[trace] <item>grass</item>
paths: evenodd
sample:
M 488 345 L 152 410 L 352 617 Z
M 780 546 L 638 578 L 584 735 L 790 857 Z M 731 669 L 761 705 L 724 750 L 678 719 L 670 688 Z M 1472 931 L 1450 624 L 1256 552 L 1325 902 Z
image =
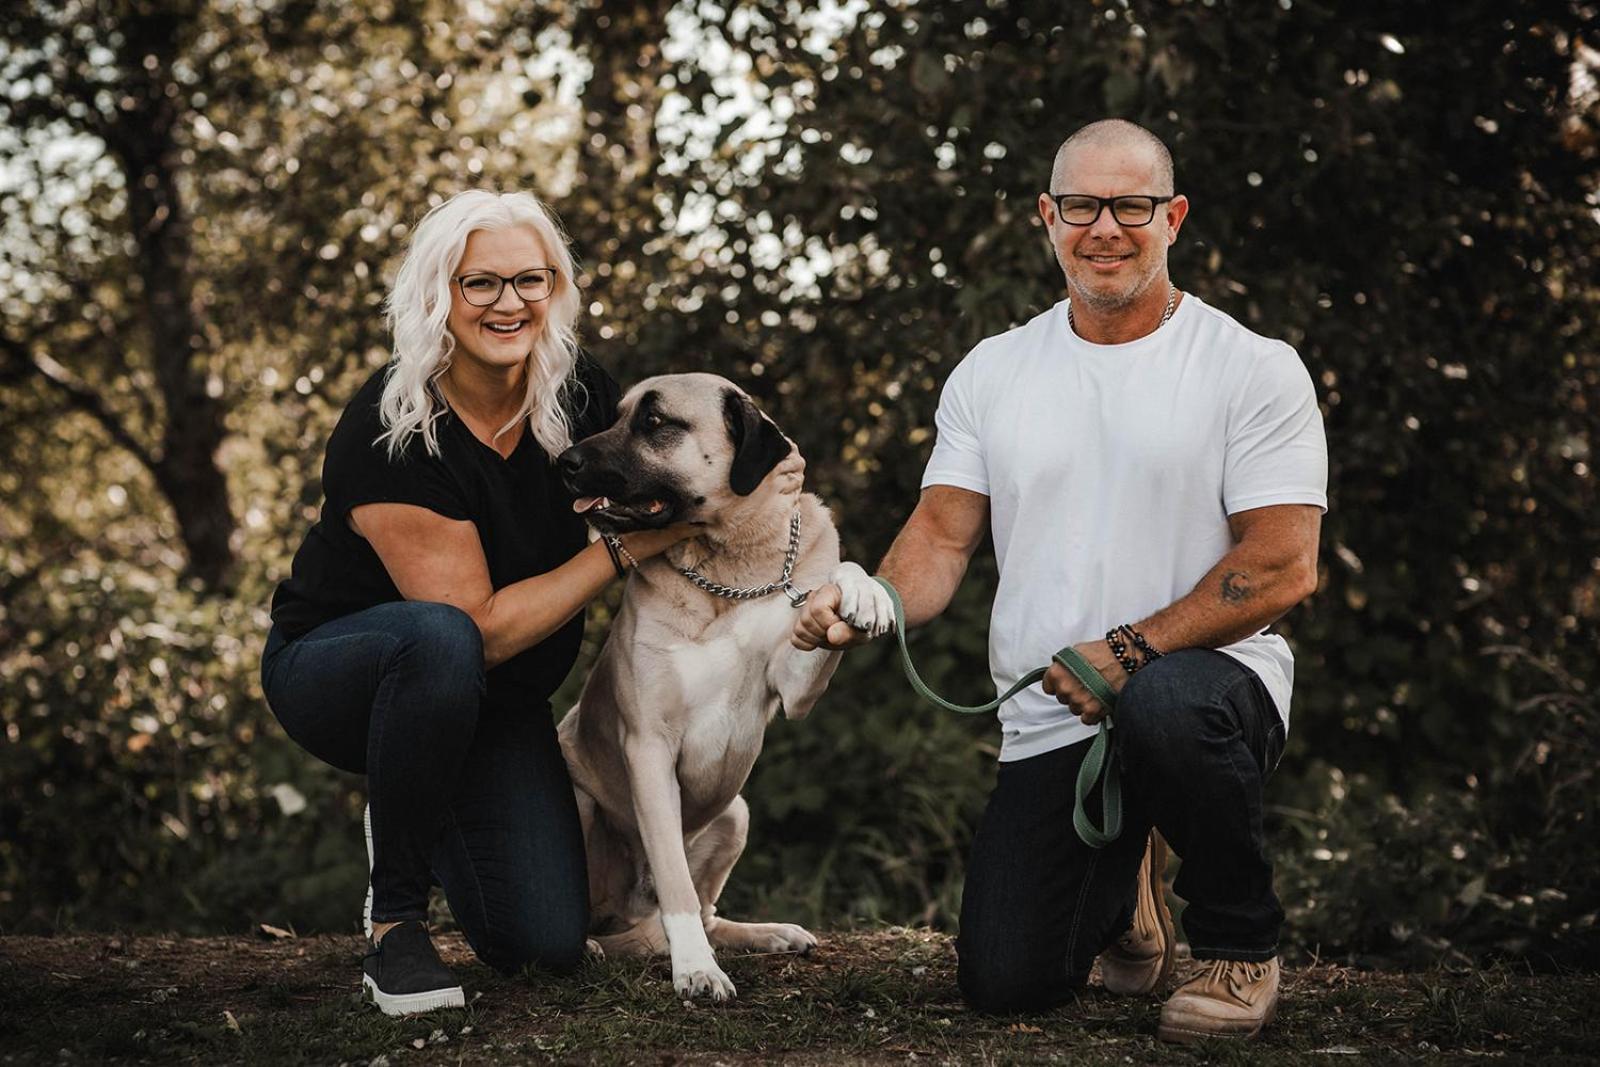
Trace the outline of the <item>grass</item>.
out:
M 503 979 L 475 962 L 458 937 L 445 936 L 440 945 L 469 991 L 469 1007 L 400 1021 L 385 1018 L 358 997 L 359 938 L 321 937 L 272 941 L 85 936 L 0 939 L 0 1063 L 347 1064 L 398 1067 L 464 1063 L 725 1064 L 958 1063 L 962 1064 L 1327 1063 L 1480 1059 L 1548 1064 L 1598 1062 L 1600 975 L 1534 975 L 1507 969 L 1374 974 L 1318 962 L 1286 970 L 1280 1019 L 1259 1042 L 1172 1047 L 1154 1040 L 1159 999 L 1112 997 L 1093 984 L 1074 1003 L 1047 1014 L 995 1019 L 968 1011 L 954 991 L 954 953 L 947 937 L 921 929 L 829 934 L 813 958 L 748 955 L 722 959 L 740 994 L 730 1004 L 686 1003 L 673 996 L 665 962 L 593 961 L 565 980 L 533 974 Z

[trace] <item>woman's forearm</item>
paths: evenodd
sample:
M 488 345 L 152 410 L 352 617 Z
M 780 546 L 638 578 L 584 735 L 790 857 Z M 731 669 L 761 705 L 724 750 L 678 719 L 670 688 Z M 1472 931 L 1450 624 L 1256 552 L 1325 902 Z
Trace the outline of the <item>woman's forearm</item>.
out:
M 604 545 L 596 541 L 553 570 L 519 581 L 495 591 L 482 605 L 470 612 L 482 632 L 486 667 L 491 668 L 548 638 L 584 609 L 617 575 Z

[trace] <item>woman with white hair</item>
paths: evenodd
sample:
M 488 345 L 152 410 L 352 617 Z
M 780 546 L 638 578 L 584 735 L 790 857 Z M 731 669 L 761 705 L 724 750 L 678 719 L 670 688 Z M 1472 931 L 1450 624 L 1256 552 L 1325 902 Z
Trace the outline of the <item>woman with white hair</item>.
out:
M 530 194 L 468 191 L 434 208 L 418 225 L 387 303 L 394 359 L 360 388 L 332 432 L 323 467 L 324 506 L 275 594 L 262 671 L 267 701 L 291 738 L 327 763 L 369 778 L 371 946 L 363 965 L 364 991 L 389 1015 L 464 1004 L 463 991 L 432 947 L 425 922 L 430 884 L 438 882 L 477 956 L 504 973 L 535 965 L 560 972 L 577 966 L 586 943 L 588 894 L 580 821 L 548 704 L 578 655 L 584 606 L 629 566 L 694 533 L 687 525 L 622 535 L 624 552 L 590 541 L 552 462 L 571 443 L 608 426 L 615 418 L 619 387 L 578 348 L 574 333 L 581 300 L 566 239 L 544 206 Z

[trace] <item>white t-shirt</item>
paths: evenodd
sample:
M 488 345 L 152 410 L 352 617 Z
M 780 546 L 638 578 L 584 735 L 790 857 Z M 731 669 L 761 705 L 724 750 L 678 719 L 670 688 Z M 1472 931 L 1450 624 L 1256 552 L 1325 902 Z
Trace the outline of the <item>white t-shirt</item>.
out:
M 1066 646 L 1101 638 L 1111 626 L 1138 621 L 1184 597 L 1233 546 L 1228 515 L 1268 505 L 1303 504 L 1326 508 L 1327 452 L 1312 381 L 1293 347 L 1251 331 L 1188 293 L 1170 321 L 1146 337 L 1118 345 L 1092 345 L 1070 331 L 1065 300 L 1017 328 L 979 343 L 954 370 L 943 389 L 936 419 L 937 439 L 921 485 L 949 485 L 988 496 L 1000 575 L 989 639 L 991 673 L 998 692 Z M 1035 684 L 1001 706 L 1002 762 L 1027 758 L 1088 738 L 1094 732 Z M 1283 638 L 1263 632 L 1219 649 L 1257 672 L 1287 725 L 1293 676 L 1293 658 Z

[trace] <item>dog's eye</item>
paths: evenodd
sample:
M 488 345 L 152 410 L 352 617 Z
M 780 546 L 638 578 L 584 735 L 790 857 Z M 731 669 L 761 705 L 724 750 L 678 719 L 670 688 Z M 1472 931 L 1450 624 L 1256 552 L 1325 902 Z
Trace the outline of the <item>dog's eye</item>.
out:
M 658 415 L 654 414 L 648 414 L 642 422 L 642 426 L 645 431 L 653 431 L 659 428 L 664 424 L 664 420 Z

